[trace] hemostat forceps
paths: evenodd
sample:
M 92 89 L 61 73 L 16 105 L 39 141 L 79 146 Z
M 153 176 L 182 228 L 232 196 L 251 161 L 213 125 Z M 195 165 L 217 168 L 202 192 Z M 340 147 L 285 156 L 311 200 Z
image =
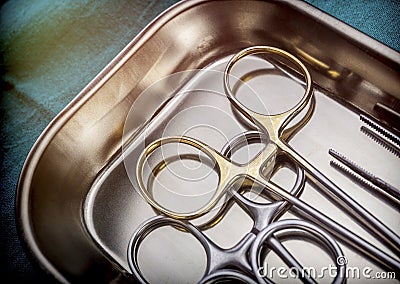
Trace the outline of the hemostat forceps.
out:
M 293 213 L 301 218 L 310 220 L 322 226 L 326 230 L 338 239 L 342 240 L 346 245 L 355 251 L 364 255 L 384 267 L 391 269 L 398 270 L 400 263 L 382 251 L 378 249 L 365 240 L 359 237 L 338 223 L 323 214 L 311 206 L 302 201 L 298 198 L 301 192 L 296 186 L 304 186 L 304 170 L 286 158 L 288 157 L 282 153 L 276 158 L 276 166 L 286 165 L 297 173 L 296 183 L 290 192 L 291 196 L 280 189 L 280 197 L 289 201 L 285 206 L 295 205 L 291 207 Z M 240 147 L 254 143 L 259 143 L 267 141 L 268 137 L 263 133 L 258 131 L 247 131 L 236 136 L 224 146 L 221 153 L 229 159 Z M 227 212 L 234 201 L 240 197 L 241 202 L 250 202 L 243 197 L 236 190 L 233 194 L 234 198 L 230 199 L 222 205 L 218 212 L 206 223 L 198 227 L 206 229 L 213 226 L 222 219 Z M 255 211 L 264 206 L 276 206 L 275 203 L 258 205 L 256 207 L 254 202 L 252 206 L 247 206 Z M 278 188 L 280 187 L 270 180 L 267 185 Z M 260 220 L 265 220 L 272 221 L 266 215 Z M 252 217 L 256 223 L 258 218 L 257 218 Z M 288 196 L 286 197 L 282 196 L 281 194 Z
M 300 155 L 283 140 L 281 139 L 284 129 L 291 121 L 296 116 L 301 112 L 310 100 L 312 96 L 311 77 L 305 66 L 294 56 L 282 50 L 273 47 L 263 46 L 256 46 L 245 49 L 234 56 L 229 62 L 225 70 L 224 79 L 224 84 L 226 95 L 236 110 L 253 123 L 263 132 L 269 135 L 269 139 L 279 150 L 284 152 L 293 158 L 299 165 L 306 170 L 308 176 L 314 183 L 322 185 L 322 188 L 328 189 L 325 192 L 333 198 L 335 204 L 343 209 L 375 234 L 381 238 L 381 242 L 400 253 L 400 238 L 379 220 L 343 191 Z M 237 62 L 244 57 L 251 55 L 263 54 L 264 53 L 277 54 L 289 60 L 301 69 L 307 84 L 305 94 L 298 104 L 291 109 L 280 114 L 272 115 L 266 115 L 255 112 L 243 105 L 233 94 L 229 82 L 230 78 L 229 76 L 232 69 Z
M 322 185 L 322 188 L 329 189 L 324 191 L 331 197 L 335 204 L 343 209 L 379 237 L 381 241 L 387 246 L 398 251 L 400 250 L 400 242 L 399 237 L 359 204 L 339 188 L 287 144 L 282 138 L 286 138 L 285 129 L 290 123 L 310 102 L 312 98 L 312 87 L 311 77 L 305 66 L 295 57 L 289 53 L 277 48 L 265 46 L 254 46 L 241 51 L 232 58 L 225 69 L 224 80 L 225 92 L 235 109 L 255 125 L 269 137 L 269 142 L 264 150 L 254 159 L 245 165 L 239 165 L 232 162 L 218 152 L 202 142 L 189 137 L 166 137 L 155 141 L 148 146 L 139 158 L 136 175 L 141 194 L 154 209 L 170 217 L 180 220 L 188 220 L 197 218 L 209 212 L 226 193 L 231 188 L 240 180 L 246 179 L 263 186 L 274 194 L 287 201 L 304 211 L 318 221 L 328 227 L 337 224 L 318 211 L 282 189 L 278 186 L 268 181 L 261 172 L 265 168 L 271 167 L 278 153 L 282 152 L 295 162 L 306 171 L 307 177 L 316 184 Z M 162 206 L 155 201 L 145 185 L 143 178 L 143 166 L 150 155 L 164 144 L 181 143 L 194 147 L 204 153 L 215 163 L 215 167 L 220 177 L 218 186 L 214 195 L 208 203 L 199 209 L 189 213 L 178 213 Z M 229 75 L 234 65 L 242 58 L 249 55 L 256 55 L 263 53 L 278 55 L 289 61 L 301 70 L 306 82 L 306 88 L 304 96 L 294 107 L 282 113 L 273 115 L 266 115 L 254 112 L 241 104 L 234 96 L 230 88 Z M 400 263 L 341 226 L 343 238 L 356 242 L 359 248 L 378 262 L 396 270 L 400 270 Z
M 142 241 L 155 229 L 165 226 L 171 226 L 191 234 L 200 242 L 206 252 L 207 262 L 206 269 L 202 278 L 198 283 L 212 283 L 216 280 L 221 279 L 228 279 L 241 281 L 245 283 L 257 283 L 253 279 L 254 276 L 259 283 L 274 283 L 263 274 L 263 267 L 260 261 L 261 250 L 268 248 L 272 250 L 290 267 L 297 269 L 298 274 L 304 283 L 316 283 L 314 279 L 302 269 L 301 265 L 280 242 L 288 239 L 299 238 L 303 240 L 307 239 L 327 252 L 335 263 L 337 273 L 333 283 L 345 283 L 345 265 L 342 265 L 338 260 L 344 257 L 340 248 L 333 238 L 318 226 L 303 220 L 284 220 L 275 222 L 267 226 L 257 233 L 251 232 L 245 235 L 241 241 L 231 248 L 227 249 L 222 249 L 206 236 L 197 228 L 193 224 L 160 215 L 149 219 L 136 229 L 129 243 L 128 250 L 128 262 L 131 270 L 137 279 L 142 283 L 148 283 L 140 271 L 138 260 L 138 252 Z M 232 266 L 239 270 L 231 270 Z
M 255 283 L 252 277 L 242 272 L 258 277 L 259 283 L 272 283 L 269 279 L 262 278 L 265 275 L 256 275 L 260 270 L 258 257 L 253 259 L 253 266 L 249 261 L 248 255 L 254 241 L 258 240 L 252 254 L 258 256 L 261 249 L 267 247 L 276 252 L 289 266 L 298 270 L 300 276 L 305 283 L 316 283 L 308 274 L 300 275 L 304 271 L 301 266 L 274 235 L 281 230 L 283 240 L 289 239 L 297 236 L 315 243 L 330 254 L 331 258 L 336 262 L 337 257 L 343 257 L 340 248 L 330 236 L 321 229 L 307 222 L 298 220 L 286 220 L 277 224 L 269 225 L 288 209 L 288 202 L 280 200 L 266 204 L 256 203 L 243 196 L 239 192 L 232 190 L 233 198 L 229 200 L 229 205 L 235 200 L 254 221 L 253 229 L 236 245 L 229 249 L 222 249 L 203 234 L 201 230 L 214 225 L 214 219 L 219 217 L 219 213 L 211 220 L 212 224 L 207 224 L 195 226 L 174 219 L 158 216 L 143 223 L 141 227 L 136 230 L 130 242 L 128 253 L 129 266 L 139 281 L 145 282 L 138 265 L 137 256 L 138 248 L 142 239 L 153 230 L 163 226 L 172 226 L 191 233 L 198 239 L 206 251 L 207 259 L 207 267 L 203 278 L 199 283 L 208 283 L 220 279 L 229 279 L 240 280 L 246 283 Z M 296 173 L 296 181 L 289 193 L 299 195 L 304 187 L 305 179 L 304 171 L 289 161 L 280 161 L 284 156 L 280 155 L 278 159 L 281 165 L 286 164 Z M 148 183 L 148 187 L 152 188 L 155 177 L 169 164 L 177 160 L 194 160 L 199 159 L 197 155 L 186 154 L 167 158 L 152 168 L 154 175 Z M 336 263 L 338 274 L 334 283 L 343 283 L 344 279 L 343 268 Z M 303 231 L 300 236 L 298 231 L 288 234 L 287 229 L 295 229 L 308 232 L 305 236 Z M 238 268 L 243 272 L 227 269 L 232 266 Z M 222 150 L 226 153 L 227 146 Z

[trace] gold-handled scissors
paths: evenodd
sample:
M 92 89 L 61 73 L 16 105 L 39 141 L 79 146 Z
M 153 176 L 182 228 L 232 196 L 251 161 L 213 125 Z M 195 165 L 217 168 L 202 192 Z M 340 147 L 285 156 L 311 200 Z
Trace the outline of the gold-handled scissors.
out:
M 298 103 L 291 109 L 283 113 L 277 115 L 265 116 L 266 120 L 271 117 L 270 123 L 272 131 L 264 131 L 269 134 L 270 143 L 251 161 L 247 164 L 241 165 L 234 163 L 207 145 L 192 138 L 183 136 L 177 137 L 164 137 L 150 144 L 141 155 L 138 161 L 136 175 L 141 193 L 148 203 L 152 205 L 156 210 L 166 215 L 176 219 L 195 219 L 205 214 L 210 211 L 226 192 L 228 188 L 230 188 L 245 177 L 251 177 L 256 180 L 261 180 L 268 182 L 265 176 L 265 172 L 270 172 L 280 147 L 275 143 L 283 133 L 283 128 L 311 102 L 312 94 L 311 81 L 311 77 L 306 67 L 295 57 L 289 53 L 277 48 L 265 47 L 272 52 L 283 56 L 300 68 L 306 82 L 306 90 L 304 95 Z M 147 188 L 143 179 L 143 172 L 146 161 L 156 150 L 166 144 L 181 143 L 186 144 L 198 149 L 205 154 L 212 160 L 219 175 L 219 183 L 214 195 L 208 203 L 200 209 L 187 213 L 178 213 L 162 206 L 155 201 L 151 193 Z M 231 71 L 229 66 L 233 66 L 232 60 L 236 58 L 237 61 L 246 54 L 246 49 L 235 56 L 228 65 L 226 69 L 224 78 L 225 88 L 229 88 L 229 84 L 226 73 Z M 302 119 L 291 128 L 298 128 L 304 125 Z M 255 113 L 255 120 L 264 116 L 259 114 Z M 241 107 L 240 103 L 237 101 L 236 107 Z M 227 92 L 229 99 L 231 95 Z M 251 118 L 248 114 L 246 117 Z M 302 118 L 307 120 L 307 117 Z
M 299 154 L 286 142 L 285 128 L 309 105 L 313 97 L 311 75 L 303 63 L 291 54 L 278 48 L 266 46 L 255 46 L 243 50 L 234 56 L 229 62 L 225 70 L 224 79 L 225 93 L 235 109 L 268 136 L 269 142 L 265 148 L 251 161 L 244 165 L 236 164 L 212 148 L 198 140 L 188 137 L 165 137 L 155 141 L 148 146 L 139 158 L 136 175 L 141 194 L 154 209 L 174 219 L 188 220 L 197 218 L 209 212 L 227 192 L 231 187 L 240 186 L 240 182 L 244 179 L 259 183 L 281 198 L 306 211 L 309 206 L 279 187 L 270 183 L 263 173 L 272 167 L 278 152 L 282 152 L 296 162 L 300 167 L 306 171 L 307 177 L 330 197 L 336 206 L 341 208 L 371 231 L 382 243 L 398 252 L 400 251 L 400 238 L 390 229 L 337 186 Z M 158 148 L 170 143 L 182 143 L 193 147 L 199 150 L 211 159 L 219 176 L 219 182 L 214 195 L 207 204 L 192 212 L 179 213 L 164 207 L 155 200 L 145 184 L 143 177 L 143 169 L 146 161 Z M 305 93 L 299 102 L 289 110 L 278 114 L 263 114 L 252 111 L 237 100 L 232 91 L 229 79 L 233 66 L 241 59 L 248 55 L 268 54 L 277 55 L 293 64 L 301 72 L 305 81 Z M 369 252 L 370 257 L 381 260 L 389 267 L 399 269 L 399 262 L 377 250 L 365 241 L 359 241 L 358 246 L 363 250 Z M 327 222 L 325 216 L 321 217 L 322 213 L 318 212 L 318 218 L 326 226 L 332 226 L 332 222 Z M 355 240 L 355 235 L 342 227 L 345 237 Z M 298 121 L 291 129 L 304 125 Z M 312 209 L 310 215 L 315 213 Z
M 287 125 L 306 107 L 312 96 L 312 86 L 311 77 L 306 67 L 295 57 L 291 54 L 283 50 L 274 47 L 264 46 L 256 46 L 245 49 L 234 56 L 229 62 L 225 70 L 224 77 L 224 86 L 226 95 L 236 110 L 253 123 L 263 132 L 269 135 L 270 143 L 272 143 L 281 151 L 285 152 L 303 168 L 306 172 L 308 177 L 323 190 L 327 195 L 331 197 L 335 204 L 343 209 L 354 218 L 379 237 L 384 244 L 400 253 L 400 238 L 391 230 L 373 215 L 348 195 L 299 154 L 282 138 L 282 133 Z M 242 104 L 234 95 L 230 86 L 230 74 L 235 64 L 244 57 L 251 55 L 263 54 L 264 53 L 270 53 L 279 55 L 287 59 L 300 68 L 306 82 L 306 90 L 304 96 L 297 105 L 287 111 L 280 114 L 269 115 L 261 114 L 253 111 Z

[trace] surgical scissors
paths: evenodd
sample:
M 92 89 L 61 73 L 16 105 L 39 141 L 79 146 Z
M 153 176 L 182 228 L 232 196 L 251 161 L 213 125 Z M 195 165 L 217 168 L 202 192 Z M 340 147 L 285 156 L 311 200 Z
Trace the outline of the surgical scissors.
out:
M 128 248 L 128 263 L 131 270 L 138 281 L 142 283 L 148 283 L 142 274 L 138 263 L 138 254 L 139 248 L 143 240 L 153 231 L 158 228 L 165 226 L 172 226 L 178 229 L 192 234 L 201 244 L 206 252 L 207 262 L 206 269 L 199 283 L 211 283 L 216 280 L 221 279 L 232 279 L 241 281 L 245 283 L 257 283 L 253 279 L 254 276 L 259 283 L 273 283 L 263 271 L 263 267 L 260 261 L 260 254 L 267 248 L 273 250 L 290 268 L 294 268 L 304 283 L 316 283 L 314 279 L 303 269 L 301 265 L 282 244 L 279 239 L 284 240 L 295 237 L 299 238 L 303 240 L 308 239 L 313 243 L 317 244 L 320 248 L 326 251 L 335 263 L 337 273 L 334 279 L 333 283 L 345 283 L 345 272 L 346 266 L 338 261 L 344 257 L 343 253 L 339 246 L 333 238 L 320 227 L 303 220 L 289 219 L 273 222 L 262 230 L 256 233 L 252 231 L 248 233 L 235 245 L 232 248 L 226 249 L 221 248 L 205 235 L 197 228 L 189 222 L 186 222 L 161 215 L 149 219 L 137 228 L 130 240 Z M 232 266 L 239 270 L 231 270 Z
M 289 193 L 286 192 L 273 182 L 269 181 L 266 185 L 259 186 L 267 186 L 269 190 L 275 193 L 287 203 L 282 206 L 291 206 L 291 212 L 301 218 L 306 219 L 323 227 L 330 233 L 338 239 L 342 241 L 350 248 L 359 253 L 364 255 L 382 267 L 396 270 L 400 270 L 400 263 L 362 238 L 358 236 L 340 224 L 336 222 L 311 206 L 300 200 L 299 195 L 303 191 L 296 187 L 304 187 L 305 179 L 304 170 L 288 158 L 284 153 L 280 153 L 277 157 L 276 163 L 273 172 L 280 167 L 285 165 L 293 171 L 297 173 L 297 177 L 295 185 Z M 236 136 L 227 143 L 223 148 L 221 152 L 224 156 L 229 158 L 238 150 L 243 146 L 267 141 L 266 134 L 258 131 L 247 131 Z M 252 209 L 248 212 L 253 218 L 256 225 L 259 219 L 263 225 L 269 224 L 268 222 L 272 221 L 271 217 L 262 212 L 264 208 L 277 206 L 273 203 L 269 204 L 262 204 L 251 203 L 245 198 L 241 197 L 240 193 L 245 191 L 246 187 L 244 186 L 238 191 L 231 194 L 243 203 L 247 203 L 247 208 L 242 206 L 243 210 Z M 235 199 L 230 199 L 222 205 L 217 213 L 205 223 L 197 226 L 202 229 L 207 229 L 216 225 L 225 215 L 233 204 Z M 261 195 L 265 196 L 267 200 L 272 198 L 264 195 L 270 191 L 261 191 Z M 276 218 L 281 215 L 275 215 Z M 241 184 L 246 186 L 246 183 Z
M 310 74 L 305 66 L 296 57 L 285 51 L 274 47 L 266 46 L 254 46 L 243 50 L 235 55 L 228 63 L 224 75 L 224 86 L 226 95 L 236 110 L 253 123 L 263 132 L 269 135 L 270 140 L 279 150 L 284 152 L 290 156 L 300 165 L 305 169 L 308 177 L 316 184 L 322 185 L 321 189 L 327 189 L 324 192 L 332 197 L 333 202 L 343 209 L 366 227 L 372 232 L 381 238 L 381 242 L 400 253 L 400 239 L 397 235 L 357 202 L 348 195 L 299 154 L 285 141 L 282 138 L 282 133 L 286 126 L 306 107 L 312 96 L 312 83 Z M 287 59 L 300 68 L 306 80 L 306 90 L 302 99 L 291 109 L 285 112 L 279 114 L 269 115 L 261 114 L 253 111 L 242 104 L 234 95 L 230 86 L 230 74 L 232 69 L 237 62 L 247 56 L 261 54 L 263 53 L 270 53 L 279 55 Z M 337 203 L 337 198 L 341 201 Z
M 247 198 L 239 192 L 231 189 L 232 198 L 228 200 L 230 205 L 235 201 L 254 221 L 252 230 L 248 233 L 234 246 L 228 249 L 223 249 L 202 233 L 202 229 L 207 229 L 217 224 L 212 219 L 219 218 L 219 213 L 210 220 L 211 224 L 205 224 L 198 227 L 182 221 L 160 215 L 149 219 L 136 229 L 131 238 L 128 248 L 128 261 L 131 271 L 140 282 L 147 283 L 141 272 L 138 262 L 138 253 L 141 243 L 152 231 L 164 226 L 172 226 L 183 231 L 191 233 L 202 245 L 206 253 L 207 262 L 206 271 L 198 283 L 213 283 L 217 280 L 234 280 L 246 283 L 257 283 L 254 278 L 260 283 L 274 283 L 263 272 L 263 268 L 260 260 L 272 250 L 292 269 L 296 270 L 299 277 L 305 283 L 317 283 L 312 277 L 283 245 L 281 241 L 296 238 L 309 241 L 317 245 L 328 253 L 335 264 L 337 271 L 333 283 L 345 283 L 345 265 L 337 261 L 344 256 L 342 251 L 334 239 L 320 227 L 303 220 L 288 220 L 276 221 L 291 205 L 285 200 L 275 200 L 270 203 L 258 203 Z M 284 165 L 296 173 L 296 179 L 290 193 L 296 196 L 300 195 L 304 187 L 305 181 L 304 171 L 292 161 L 287 159 L 285 155 L 279 154 L 273 172 Z M 198 160 L 199 156 L 191 154 L 171 156 L 157 164 L 152 170 L 154 174 L 148 183 L 148 187 L 152 187 L 154 181 L 165 166 L 178 160 Z M 224 146 L 221 152 L 229 156 L 241 147 L 243 141 L 242 136 L 238 136 Z M 257 132 L 248 132 L 245 137 L 252 143 Z M 229 208 L 222 207 L 221 212 L 226 212 Z M 232 266 L 240 270 L 231 270 Z M 240 191 L 246 190 L 241 186 Z M 270 250 L 265 253 L 266 249 Z
M 168 216 L 178 220 L 189 220 L 197 218 L 209 212 L 226 193 L 229 189 L 237 187 L 238 182 L 245 179 L 262 185 L 276 195 L 303 210 L 326 226 L 331 226 L 334 222 L 321 213 L 294 196 L 268 181 L 263 174 L 262 170 L 271 168 L 277 155 L 281 152 L 289 157 L 305 170 L 308 178 L 317 185 L 322 185 L 321 189 L 332 199 L 335 204 L 343 209 L 350 215 L 365 226 L 376 235 L 380 237 L 380 241 L 396 251 L 400 251 L 400 241 L 398 236 L 358 203 L 339 188 L 293 149 L 281 138 L 286 138 L 285 129 L 302 111 L 312 100 L 312 83 L 310 73 L 301 61 L 286 51 L 274 47 L 264 46 L 256 46 L 245 49 L 234 56 L 229 62 L 225 70 L 224 79 L 225 93 L 235 109 L 268 136 L 269 142 L 262 152 L 246 165 L 235 164 L 215 150 L 204 143 L 195 139 L 183 136 L 179 137 L 165 137 L 152 142 L 139 157 L 136 175 L 141 194 L 154 209 Z M 189 145 L 199 150 L 208 156 L 215 164 L 215 168 L 219 175 L 219 183 L 214 195 L 208 203 L 199 209 L 188 213 L 178 213 L 162 206 L 155 201 L 143 182 L 143 170 L 145 162 L 152 153 L 164 145 L 173 143 L 181 143 Z M 240 103 L 235 97 L 230 88 L 229 75 L 234 65 L 245 56 L 261 54 L 263 53 L 279 55 L 299 68 L 305 79 L 306 84 L 304 96 L 294 107 L 280 114 L 268 115 L 255 112 Z M 341 231 L 347 239 L 347 243 L 354 240 L 364 252 L 374 259 L 384 263 L 386 267 L 400 269 L 400 263 L 341 226 Z M 295 127 L 303 124 L 297 123 Z

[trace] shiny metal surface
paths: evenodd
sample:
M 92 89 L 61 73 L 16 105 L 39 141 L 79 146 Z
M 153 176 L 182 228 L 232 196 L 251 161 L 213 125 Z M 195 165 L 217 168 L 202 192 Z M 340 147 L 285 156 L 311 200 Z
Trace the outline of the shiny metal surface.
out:
M 151 24 L 116 57 L 47 128 L 33 148 L 25 164 L 18 187 L 17 212 L 22 235 L 29 248 L 42 266 L 62 282 L 92 279 L 129 281 L 126 251 L 131 234 L 141 222 L 155 214 L 133 188 L 122 160 L 122 141 L 135 141 L 135 131 L 150 120 L 167 98 L 167 94 L 149 98 L 146 105 L 136 117 L 127 134 L 123 137 L 124 123 L 133 103 L 144 90 L 158 80 L 175 72 L 198 68 L 223 69 L 231 55 L 248 46 L 268 44 L 282 48 L 300 58 L 310 71 L 317 90 L 315 112 L 308 125 L 291 140 L 290 145 L 314 164 L 321 171 L 396 232 L 400 231 L 398 210 L 389 207 L 342 176 L 329 166 L 328 149 L 334 146 L 343 153 L 348 153 L 372 167 L 372 171 L 395 186 L 400 186 L 398 174 L 399 161 L 396 157 L 372 143 L 358 131 L 360 125 L 358 114 L 349 110 L 363 111 L 380 119 L 373 106 L 378 102 L 390 106 L 395 105 L 400 97 L 399 54 L 305 4 L 297 1 L 187 1 L 173 7 Z M 148 267 L 156 268 L 161 278 L 167 275 L 169 263 L 151 263 L 151 253 L 161 248 L 175 250 L 184 260 L 180 271 L 202 271 L 205 262 L 194 262 L 205 257 L 190 240 L 184 239 L 181 243 L 187 250 L 177 248 L 171 240 L 148 248 Z M 252 226 L 248 217 L 237 208 L 232 213 L 233 217 L 210 233 L 223 246 L 230 246 Z M 324 213 L 361 235 L 365 234 L 362 226 L 351 221 L 333 206 L 324 203 L 324 199 L 307 185 L 301 199 L 318 208 L 322 208 Z M 377 267 L 343 247 L 350 264 L 362 267 L 369 266 L 378 271 Z M 209 104 L 230 111 L 230 107 L 218 96 L 210 94 L 206 97 Z M 201 103 L 199 96 L 187 97 L 186 106 Z M 322 260 L 318 254 L 308 255 L 311 264 Z M 185 274 L 176 273 L 176 280 L 188 281 Z M 243 224 L 232 229 L 228 224 L 233 221 Z M 214 147 L 224 145 L 223 141 L 214 141 Z M 277 176 L 277 180 L 284 184 L 286 178 Z M 367 236 L 367 240 L 378 246 L 377 242 Z M 217 84 L 207 78 L 206 85 Z M 396 257 L 391 251 L 383 248 L 385 252 Z M 188 113 L 188 123 L 193 121 Z M 187 78 L 177 78 L 184 82 Z M 346 107 L 335 101 L 343 102 Z

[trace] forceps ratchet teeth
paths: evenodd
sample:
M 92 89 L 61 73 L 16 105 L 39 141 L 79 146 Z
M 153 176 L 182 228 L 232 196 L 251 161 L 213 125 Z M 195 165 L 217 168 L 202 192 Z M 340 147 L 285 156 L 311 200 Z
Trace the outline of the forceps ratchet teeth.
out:
M 365 127 L 366 126 L 361 126 L 360 131 L 364 133 L 367 136 L 383 147 L 387 150 L 392 153 L 396 156 L 400 158 L 400 147 L 398 146 L 394 143 L 389 140 L 387 140 L 382 137 L 370 129 Z
M 329 153 L 330 155 L 338 160 L 348 167 L 357 174 L 364 178 L 371 183 L 387 193 L 399 201 L 400 201 L 400 190 L 367 171 L 341 154 L 336 151 L 330 148 Z
M 377 197 L 382 199 L 383 201 L 388 203 L 388 205 L 394 207 L 394 209 L 398 211 L 399 209 L 400 204 L 400 200 L 397 199 L 369 181 L 360 176 L 343 165 L 335 161 L 331 161 L 330 164 L 331 166 L 348 177 L 353 181 L 363 187 L 370 190 L 372 194 L 380 194 Z
M 400 147 L 400 137 L 397 135 L 388 130 L 378 123 L 364 114 L 360 114 L 360 120 L 368 125 L 377 131 L 388 139 L 394 143 L 399 147 Z

